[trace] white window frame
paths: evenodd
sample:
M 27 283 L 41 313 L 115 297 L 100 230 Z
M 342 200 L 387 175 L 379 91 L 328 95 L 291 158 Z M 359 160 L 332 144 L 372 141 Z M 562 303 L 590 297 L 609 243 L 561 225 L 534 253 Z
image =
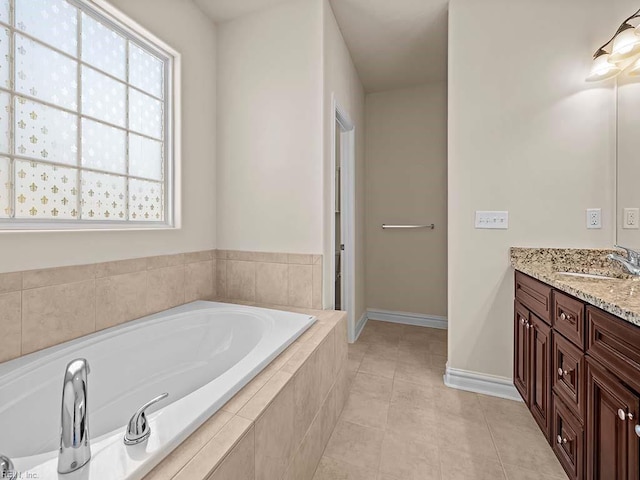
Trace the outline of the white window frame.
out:
M 62 231 L 122 230 L 126 231 L 139 230 L 172 230 L 181 228 L 181 54 L 105 0 L 65 0 L 71 5 L 97 18 L 112 29 L 124 36 L 125 40 L 131 40 L 144 46 L 165 62 L 164 121 L 165 137 L 163 138 L 165 159 L 164 178 L 164 220 L 160 222 L 121 220 L 89 220 L 85 219 L 69 220 L 41 219 L 33 220 L 18 218 L 0 218 L 0 233 L 45 231 L 43 232 Z M 21 157 L 15 157 L 14 153 L 0 154 L 9 158 L 26 159 Z M 10 132 L 13 136 L 14 122 L 12 114 L 10 120 Z M 60 163 L 61 168 L 67 166 Z M 77 141 L 81 142 L 80 134 Z

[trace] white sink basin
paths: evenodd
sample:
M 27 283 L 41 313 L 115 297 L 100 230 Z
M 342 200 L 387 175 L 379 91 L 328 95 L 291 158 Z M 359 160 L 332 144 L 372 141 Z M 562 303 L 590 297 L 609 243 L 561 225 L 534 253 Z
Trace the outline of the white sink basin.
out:
M 556 272 L 560 275 L 562 275 L 572 277 L 584 278 L 593 279 L 612 280 L 616 280 L 619 278 L 604 275 L 594 274 L 583 273 L 565 272 Z

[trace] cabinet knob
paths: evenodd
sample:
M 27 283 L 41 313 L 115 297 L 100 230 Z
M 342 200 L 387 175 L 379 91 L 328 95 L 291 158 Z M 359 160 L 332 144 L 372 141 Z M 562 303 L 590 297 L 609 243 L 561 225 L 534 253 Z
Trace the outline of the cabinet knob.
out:
M 635 417 L 634 416 L 631 412 L 628 413 L 623 410 L 624 409 L 619 409 L 618 412 L 618 417 L 623 421 L 627 419 L 631 420 Z
M 640 437 L 640 425 L 636 425 L 635 428 L 635 432 L 638 437 Z
M 567 439 L 562 437 L 563 436 L 559 435 L 557 437 L 557 443 L 560 445 L 565 444 L 567 443 Z
M 529 323 L 527 323 L 526 326 L 527 329 L 530 329 L 531 328 L 531 324 Z
M 521 317 L 520 322 L 522 325 L 525 325 L 526 321 L 523 317 L 522 319 Z
M 558 368 L 558 376 L 561 377 L 563 376 L 563 370 L 562 368 Z
M 566 314 L 564 312 L 562 313 L 561 313 L 560 317 L 562 320 L 566 320 L 567 318 Z
M 569 375 L 572 371 L 573 370 L 563 370 L 562 368 L 558 368 L 558 376 L 562 377 L 565 376 Z

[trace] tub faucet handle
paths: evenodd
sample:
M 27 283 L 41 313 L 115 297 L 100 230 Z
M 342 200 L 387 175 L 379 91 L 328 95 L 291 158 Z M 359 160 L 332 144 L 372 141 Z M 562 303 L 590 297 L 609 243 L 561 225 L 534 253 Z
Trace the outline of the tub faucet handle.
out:
M 16 478 L 16 473 L 13 464 L 9 458 L 0 454 L 0 479 L 12 479 Z
M 134 445 L 143 442 L 150 436 L 151 430 L 147 421 L 145 411 L 154 404 L 168 397 L 169 393 L 163 393 L 148 402 L 138 409 L 131 418 L 128 424 L 126 433 L 124 437 L 124 441 L 125 445 Z

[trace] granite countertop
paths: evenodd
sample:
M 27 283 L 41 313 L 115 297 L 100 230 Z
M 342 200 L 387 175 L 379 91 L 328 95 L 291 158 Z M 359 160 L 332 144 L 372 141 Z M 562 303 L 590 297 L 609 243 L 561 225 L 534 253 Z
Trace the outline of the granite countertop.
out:
M 539 280 L 559 290 L 575 297 L 640 327 L 640 277 L 633 277 L 625 273 L 621 266 L 605 257 L 614 250 L 607 249 L 559 249 L 537 248 L 519 248 L 513 247 L 510 252 L 511 264 L 514 269 Z M 558 272 L 570 272 L 596 274 L 616 277 L 612 279 L 597 279 L 562 275 Z

